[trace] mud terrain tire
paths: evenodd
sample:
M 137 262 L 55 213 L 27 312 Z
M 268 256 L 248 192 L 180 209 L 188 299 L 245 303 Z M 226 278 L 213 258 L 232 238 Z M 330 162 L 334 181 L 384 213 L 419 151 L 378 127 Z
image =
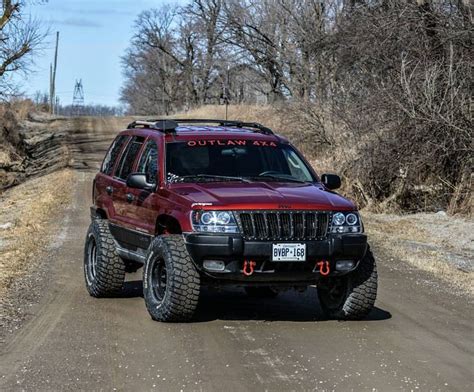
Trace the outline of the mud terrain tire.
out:
M 246 287 L 245 290 L 246 294 L 250 297 L 255 298 L 274 298 L 278 296 L 279 292 L 269 287 Z
M 377 272 L 375 260 L 372 253 L 369 248 L 360 263 L 357 269 L 349 274 L 338 278 L 330 278 L 328 282 L 318 286 L 317 290 L 321 307 L 325 314 L 331 319 L 352 320 L 362 319 L 368 315 L 372 309 L 376 300 L 377 288 Z
M 149 246 L 144 268 L 143 283 L 144 297 L 147 308 L 153 320 L 165 322 L 184 322 L 192 319 L 198 304 L 200 289 L 200 277 L 186 249 L 182 235 L 163 235 L 155 238 Z
M 84 272 L 87 290 L 92 297 L 110 297 L 117 296 L 121 291 L 125 278 L 125 265 L 122 259 L 118 256 L 115 246 L 115 242 L 110 232 L 107 220 L 94 220 L 90 225 L 86 237 L 84 253 Z

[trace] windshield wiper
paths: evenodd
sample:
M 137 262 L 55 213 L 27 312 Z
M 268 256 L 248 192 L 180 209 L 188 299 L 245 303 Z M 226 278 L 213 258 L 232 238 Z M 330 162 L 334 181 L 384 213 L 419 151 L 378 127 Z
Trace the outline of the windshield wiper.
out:
M 271 178 L 277 180 L 292 182 L 299 183 L 308 183 L 307 181 L 299 180 L 289 176 L 283 176 L 268 174 L 264 174 L 266 175 L 260 175 L 257 177 L 254 178 Z
M 226 176 L 219 175 L 201 174 L 194 174 L 196 175 L 191 175 L 179 176 L 178 180 L 188 179 L 192 179 L 196 178 L 201 179 L 211 179 L 231 181 L 239 181 L 247 183 L 250 183 L 251 181 L 247 179 L 242 177 Z

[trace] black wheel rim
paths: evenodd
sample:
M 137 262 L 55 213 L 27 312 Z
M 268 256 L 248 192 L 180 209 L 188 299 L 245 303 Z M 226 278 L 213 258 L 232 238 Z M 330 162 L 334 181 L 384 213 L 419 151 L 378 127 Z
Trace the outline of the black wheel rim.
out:
M 334 310 L 338 309 L 342 306 L 346 299 L 348 287 L 348 283 L 349 283 L 347 278 L 337 278 L 330 281 L 324 289 L 324 294 L 323 298 L 321 298 L 327 308 Z
M 86 273 L 86 278 L 89 285 L 96 279 L 97 267 L 97 245 L 94 237 L 91 235 L 89 238 L 87 254 Z
M 168 277 L 165 261 L 158 259 L 153 264 L 151 269 L 150 280 L 149 284 L 152 289 L 153 295 L 157 301 L 161 302 L 165 296 L 167 288 L 167 275 Z

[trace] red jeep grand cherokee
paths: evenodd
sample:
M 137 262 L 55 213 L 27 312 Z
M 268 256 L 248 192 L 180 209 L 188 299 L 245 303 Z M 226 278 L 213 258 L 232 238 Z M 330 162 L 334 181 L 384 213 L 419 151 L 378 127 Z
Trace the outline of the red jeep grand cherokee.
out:
M 153 319 L 163 321 L 185 321 L 191 319 L 197 307 L 201 285 L 216 286 L 234 285 L 243 287 L 249 295 L 260 297 L 277 295 L 279 291 L 292 288 L 302 291 L 310 285 L 316 285 L 321 306 L 329 318 L 358 319 L 367 315 L 374 305 L 377 288 L 376 264 L 368 246 L 361 219 L 353 203 L 332 191 L 340 186 L 340 177 L 324 173 L 320 179 L 302 156 L 287 140 L 259 124 L 222 120 L 156 120 L 132 122 L 113 142 L 93 183 L 92 221 L 86 237 L 84 267 L 87 290 L 94 297 L 112 296 L 120 292 L 127 272 L 132 272 L 144 265 L 143 287 L 146 306 Z

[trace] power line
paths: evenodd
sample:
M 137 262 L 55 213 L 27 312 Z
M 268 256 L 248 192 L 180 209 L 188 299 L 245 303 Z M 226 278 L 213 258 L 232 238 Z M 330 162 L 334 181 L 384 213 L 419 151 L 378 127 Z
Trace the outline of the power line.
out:
M 78 80 L 76 80 L 73 96 L 73 106 L 84 106 L 84 93 L 83 88 L 82 79 Z
M 82 114 L 81 113 L 84 107 L 84 92 L 83 88 L 82 79 L 78 80 L 76 80 L 74 90 L 72 107 L 73 105 L 73 110 L 76 115 Z

